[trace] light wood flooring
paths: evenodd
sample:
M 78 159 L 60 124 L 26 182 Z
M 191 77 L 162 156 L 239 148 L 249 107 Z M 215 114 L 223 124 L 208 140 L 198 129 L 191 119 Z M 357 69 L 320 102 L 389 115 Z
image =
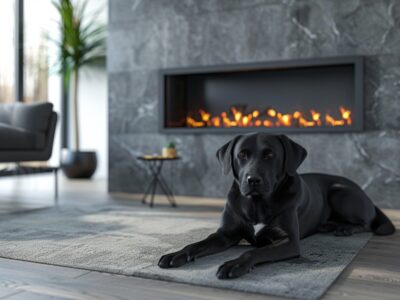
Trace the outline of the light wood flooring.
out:
M 192 300 L 219 299 L 278 299 L 274 297 L 210 288 L 109 274 L 0 258 L 0 299 L 26 299 L 30 300 L 43 299 L 151 299 Z M 374 236 L 367 245 L 329 290 L 323 299 L 400 299 L 400 231 L 394 235 L 387 237 Z M 48 175 L 39 175 L 22 178 L 0 178 L 0 214 L 17 213 L 26 210 L 39 208 L 53 205 L 52 177 Z M 142 209 L 151 209 L 141 205 L 138 196 L 119 194 L 108 195 L 106 191 L 106 184 L 105 180 L 83 181 L 74 181 L 60 180 L 60 205 L 79 205 L 110 204 L 125 205 Z M 179 211 L 194 217 L 219 216 L 224 201 L 216 199 L 203 199 L 188 197 L 178 197 Z M 156 205 L 153 209 L 167 211 L 172 209 L 162 197 L 156 197 Z M 392 210 L 384 210 L 395 223 L 400 230 L 400 211 Z

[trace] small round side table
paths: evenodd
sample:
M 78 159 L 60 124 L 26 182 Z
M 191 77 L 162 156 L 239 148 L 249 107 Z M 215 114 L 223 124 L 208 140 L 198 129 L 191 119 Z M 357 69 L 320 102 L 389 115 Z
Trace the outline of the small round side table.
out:
M 145 192 L 142 201 L 144 205 L 148 196 L 150 195 L 150 199 L 149 206 L 152 207 L 154 206 L 154 197 L 156 190 L 158 184 L 166 196 L 169 202 L 173 207 L 177 207 L 177 205 L 173 193 L 166 183 L 165 179 L 161 175 L 162 168 L 165 161 L 175 161 L 180 159 L 180 157 L 170 157 L 150 155 L 142 155 L 137 157 L 137 159 L 141 160 L 147 163 L 147 165 L 152 175 L 152 179 Z

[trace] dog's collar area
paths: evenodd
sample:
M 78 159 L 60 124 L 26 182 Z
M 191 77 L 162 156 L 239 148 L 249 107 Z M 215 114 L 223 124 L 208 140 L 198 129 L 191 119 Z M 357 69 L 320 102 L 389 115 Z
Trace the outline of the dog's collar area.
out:
M 263 223 L 259 223 L 254 225 L 253 224 L 254 234 L 257 235 L 259 231 L 263 229 L 263 228 L 267 225 Z

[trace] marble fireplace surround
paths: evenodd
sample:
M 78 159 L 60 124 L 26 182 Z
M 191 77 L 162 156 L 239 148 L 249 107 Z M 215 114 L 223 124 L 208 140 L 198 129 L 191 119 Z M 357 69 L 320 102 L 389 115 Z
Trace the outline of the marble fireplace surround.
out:
M 197 66 L 209 66 L 223 64 L 244 63 L 333 56 L 360 55 L 364 56 L 364 131 L 357 133 L 341 133 L 289 134 L 290 137 L 307 148 L 309 154 L 299 172 L 323 172 L 347 176 L 360 184 L 377 204 L 383 207 L 400 208 L 400 29 L 400 3 L 394 0 L 338 1 L 318 0 L 284 1 L 262 0 L 225 1 L 155 0 L 150 1 L 110 0 L 110 19 L 108 41 L 109 103 L 109 192 L 143 193 L 148 181 L 145 165 L 135 159 L 136 154 L 157 152 L 169 141 L 174 141 L 182 158 L 179 163 L 167 165 L 163 172 L 176 194 L 210 197 L 225 197 L 232 178 L 223 176 L 215 157 L 216 150 L 235 135 L 231 134 L 161 134 L 158 127 L 158 69 Z

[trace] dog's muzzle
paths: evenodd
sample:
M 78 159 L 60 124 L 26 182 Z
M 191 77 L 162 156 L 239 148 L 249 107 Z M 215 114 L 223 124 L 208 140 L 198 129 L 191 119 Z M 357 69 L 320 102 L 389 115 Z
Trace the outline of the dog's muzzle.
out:
M 261 177 L 254 175 L 248 175 L 245 182 L 244 187 L 242 194 L 247 197 L 258 196 L 262 194 L 262 186 L 263 182 Z

